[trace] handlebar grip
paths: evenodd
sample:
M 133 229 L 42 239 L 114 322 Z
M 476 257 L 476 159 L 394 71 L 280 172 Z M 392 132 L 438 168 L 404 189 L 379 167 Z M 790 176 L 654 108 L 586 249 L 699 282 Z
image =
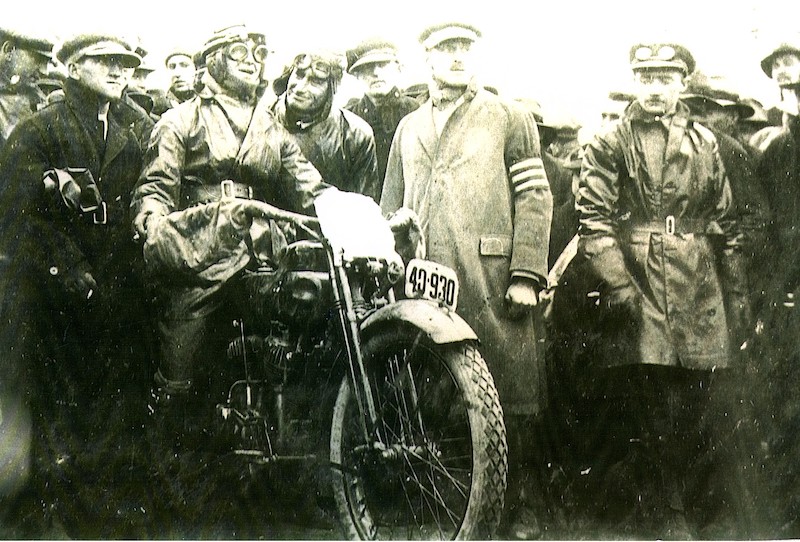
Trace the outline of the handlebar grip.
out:
M 256 200 L 248 201 L 247 211 L 250 216 L 254 218 L 262 218 L 294 223 L 302 226 L 315 228 L 319 228 L 319 220 L 315 217 L 284 210 L 269 204 Z

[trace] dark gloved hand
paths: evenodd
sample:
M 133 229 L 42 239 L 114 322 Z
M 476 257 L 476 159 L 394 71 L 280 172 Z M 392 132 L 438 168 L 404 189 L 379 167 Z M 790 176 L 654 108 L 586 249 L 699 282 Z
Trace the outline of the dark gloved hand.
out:
M 637 315 L 641 309 L 641 294 L 634 284 L 629 284 L 623 286 L 609 289 L 604 297 L 607 307 L 612 310 L 623 310 L 627 311 L 632 315 Z
M 65 290 L 72 299 L 78 302 L 84 302 L 91 299 L 97 292 L 98 286 L 92 274 L 86 269 L 82 267 L 77 267 L 65 272 L 62 281 Z
M 599 234 L 588 236 L 580 236 L 578 244 L 578 252 L 585 255 L 591 268 L 608 286 L 609 290 L 620 289 L 632 285 L 632 279 L 617 241 L 613 236 Z

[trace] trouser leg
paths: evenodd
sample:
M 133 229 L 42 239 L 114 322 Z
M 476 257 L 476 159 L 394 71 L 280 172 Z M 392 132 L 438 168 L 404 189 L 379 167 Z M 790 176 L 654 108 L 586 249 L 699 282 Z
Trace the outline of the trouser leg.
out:
M 207 326 L 207 317 L 179 320 L 163 320 L 159 322 L 160 354 L 159 367 L 155 375 L 151 394 L 150 409 L 153 419 L 151 428 L 154 433 L 152 442 L 165 446 L 167 450 L 160 450 L 170 455 L 174 452 L 192 447 L 193 441 L 192 421 L 193 413 L 197 408 L 195 374 L 199 358 L 204 346 L 204 337 Z
M 748 538 L 752 536 L 755 523 L 754 511 L 756 506 L 754 495 L 755 466 L 752 460 L 755 456 L 757 444 L 747 404 L 742 397 L 738 382 L 742 375 L 725 370 L 705 374 L 701 382 L 707 392 L 694 405 L 699 411 L 692 421 L 696 425 L 690 429 L 697 433 L 696 446 L 688 461 L 686 502 L 692 504 L 691 511 L 699 533 L 704 538 Z
M 507 436 L 509 448 L 509 458 L 508 483 L 504 515 L 501 526 L 501 537 L 511 539 L 536 539 L 542 534 L 541 517 L 545 510 L 542 479 L 537 458 L 542 456 L 542 444 L 534 417 L 527 415 L 508 415 L 506 419 Z
M 187 381 L 191 382 L 194 378 L 194 373 L 204 346 L 208 319 L 204 316 L 192 319 L 180 320 L 169 320 L 159 322 L 160 345 L 160 358 L 159 371 L 165 380 L 176 382 Z

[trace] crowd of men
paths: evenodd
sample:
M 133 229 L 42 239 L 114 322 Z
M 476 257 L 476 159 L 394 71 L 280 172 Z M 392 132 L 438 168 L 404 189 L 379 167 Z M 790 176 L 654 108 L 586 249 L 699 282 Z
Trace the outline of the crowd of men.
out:
M 315 198 L 331 188 L 373 197 L 389 220 L 404 258 L 420 255 L 457 270 L 462 285 L 458 311 L 475 330 L 499 391 L 509 437 L 509 489 L 499 538 L 541 539 L 565 492 L 580 494 L 583 508 L 611 526 L 634 525 L 633 537 L 706 538 L 798 535 L 800 531 L 796 457 L 798 325 L 795 309 L 800 269 L 792 259 L 799 242 L 800 44 L 782 43 L 760 65 L 782 92 L 784 107 L 771 121 L 761 105 L 720 87 L 698 70 L 692 52 L 677 43 L 635 43 L 630 50 L 633 93 L 611 92 L 602 131 L 583 147 L 575 123 L 550 124 L 535 101 L 505 97 L 478 83 L 472 46 L 482 35 L 473 25 L 450 22 L 425 28 L 418 38 L 431 76 L 425 89 L 400 90 L 400 65 L 394 44 L 373 38 L 344 53 L 302 49 L 268 89 L 264 77 L 267 37 L 242 25 L 224 28 L 210 35 L 200 50 L 175 49 L 162 60 L 172 79 L 167 92 L 150 92 L 141 82 L 144 51 L 113 34 L 80 34 L 59 45 L 9 30 L 0 30 L 0 349 L 0 519 L 12 535 L 31 534 L 18 525 L 36 510 L 72 527 L 95 517 L 69 498 L 79 480 L 94 479 L 113 487 L 123 446 L 106 422 L 124 404 L 141 403 L 119 427 L 147 438 L 154 460 L 165 461 L 203 444 L 187 413 L 198 407 L 201 369 L 229 326 L 229 302 L 250 259 L 255 200 L 311 215 Z M 336 94 L 345 72 L 364 82 L 365 95 L 337 108 Z M 567 483 L 553 483 L 554 463 L 567 472 Z M 46 75 L 48 63 L 62 65 L 60 80 Z M 88 456 L 81 450 L 100 441 L 104 451 Z

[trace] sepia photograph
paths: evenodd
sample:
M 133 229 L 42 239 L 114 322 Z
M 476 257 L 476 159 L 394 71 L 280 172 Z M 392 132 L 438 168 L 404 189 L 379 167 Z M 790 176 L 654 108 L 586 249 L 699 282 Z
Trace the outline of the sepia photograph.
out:
M 800 7 L 783 0 L 728 3 L 679 0 L 654 5 L 634 0 L 527 2 L 313 0 L 277 2 L 39 0 L 5 7 L 0 27 L 0 540 L 774 540 L 800 537 L 800 291 Z

